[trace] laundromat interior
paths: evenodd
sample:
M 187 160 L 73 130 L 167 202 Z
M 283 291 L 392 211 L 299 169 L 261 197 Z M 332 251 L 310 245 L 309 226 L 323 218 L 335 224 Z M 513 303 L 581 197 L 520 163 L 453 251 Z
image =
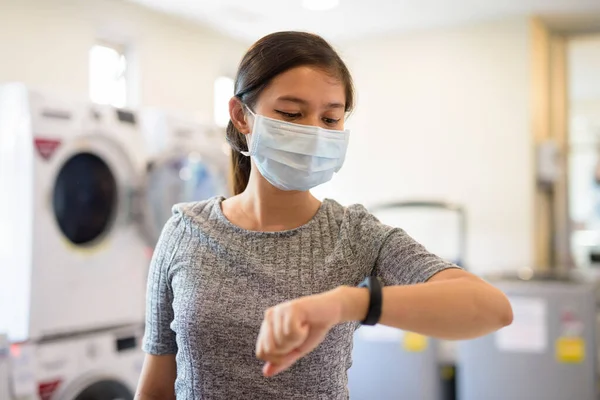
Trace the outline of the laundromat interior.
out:
M 226 138 L 237 69 L 246 51 L 261 37 L 280 30 L 318 33 L 336 49 L 353 76 L 357 105 L 344 122 L 350 133 L 343 167 L 329 181 L 311 190 L 317 200 L 333 199 L 345 206 L 361 204 L 385 225 L 401 228 L 434 253 L 499 288 L 508 298 L 514 314 L 511 325 L 471 340 L 448 341 L 382 325 L 356 326 L 347 383 L 350 400 L 600 400 L 600 0 L 422 0 L 0 0 L 0 400 L 80 400 L 147 399 L 136 392 L 145 357 L 142 345 L 145 332 L 149 267 L 155 246 L 175 204 L 232 196 L 232 150 Z M 256 398 L 240 391 L 239 399 Z

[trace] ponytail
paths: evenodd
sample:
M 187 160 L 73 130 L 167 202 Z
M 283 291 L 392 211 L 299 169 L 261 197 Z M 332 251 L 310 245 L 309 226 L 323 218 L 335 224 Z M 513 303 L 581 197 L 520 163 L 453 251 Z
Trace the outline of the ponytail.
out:
M 244 156 L 240 151 L 247 151 L 247 144 L 244 135 L 237 130 L 231 121 L 228 124 L 226 131 L 226 138 L 232 149 L 232 156 L 231 160 L 232 172 L 232 182 L 234 195 L 241 194 L 246 188 L 248 184 L 250 175 L 251 167 L 250 157 Z

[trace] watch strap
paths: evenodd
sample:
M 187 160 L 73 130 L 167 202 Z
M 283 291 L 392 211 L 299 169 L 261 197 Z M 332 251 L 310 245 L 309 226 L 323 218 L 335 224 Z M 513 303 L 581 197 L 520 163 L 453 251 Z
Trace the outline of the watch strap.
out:
M 364 281 L 359 284 L 358 288 L 367 288 L 369 292 L 369 303 L 367 315 L 361 323 L 363 325 L 376 325 L 379 321 L 381 316 L 382 308 L 382 287 L 381 283 L 377 277 L 373 276 L 368 276 Z

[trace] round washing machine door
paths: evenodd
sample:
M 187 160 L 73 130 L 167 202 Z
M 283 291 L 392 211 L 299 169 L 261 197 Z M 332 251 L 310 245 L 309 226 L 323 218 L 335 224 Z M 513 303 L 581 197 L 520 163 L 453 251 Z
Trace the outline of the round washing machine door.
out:
M 97 154 L 90 152 L 81 152 L 73 155 L 65 161 L 59 171 L 55 181 L 52 196 L 52 205 L 57 224 L 67 240 L 75 245 L 84 245 L 89 244 L 101 238 L 109 229 L 116 216 L 118 187 L 116 178 L 106 161 Z
M 133 400 L 134 396 L 132 392 L 127 386 L 120 382 L 112 380 L 102 380 L 94 383 L 88 386 L 76 395 L 72 400 Z
M 117 225 L 135 223 L 139 216 L 138 193 L 143 182 L 143 164 L 133 156 L 122 142 L 102 131 L 95 131 L 75 138 L 64 145 L 64 149 L 54 162 L 55 164 L 48 174 L 50 194 L 50 203 L 56 225 L 65 241 L 74 249 L 84 250 L 103 243 Z
M 218 195 L 228 196 L 229 192 L 228 185 L 228 172 L 227 159 L 218 154 L 204 154 L 198 151 L 174 151 L 149 164 L 148 169 L 146 192 L 147 210 L 147 233 L 151 246 L 155 245 L 165 224 L 171 216 L 173 204 L 205 200 Z

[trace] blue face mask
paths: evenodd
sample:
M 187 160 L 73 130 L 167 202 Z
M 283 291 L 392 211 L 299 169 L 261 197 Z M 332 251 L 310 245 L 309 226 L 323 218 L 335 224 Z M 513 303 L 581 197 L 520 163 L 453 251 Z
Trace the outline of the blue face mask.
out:
M 249 151 L 241 153 L 247 156 L 251 156 L 257 168 L 263 177 L 274 186 L 282 190 L 290 190 L 305 191 L 331 180 L 334 173 L 338 172 L 343 164 L 348 146 L 349 134 L 348 130 L 341 131 L 324 129 L 319 127 L 296 124 L 265 117 L 261 115 L 257 115 L 249 110 L 254 117 L 253 130 L 247 137 Z

